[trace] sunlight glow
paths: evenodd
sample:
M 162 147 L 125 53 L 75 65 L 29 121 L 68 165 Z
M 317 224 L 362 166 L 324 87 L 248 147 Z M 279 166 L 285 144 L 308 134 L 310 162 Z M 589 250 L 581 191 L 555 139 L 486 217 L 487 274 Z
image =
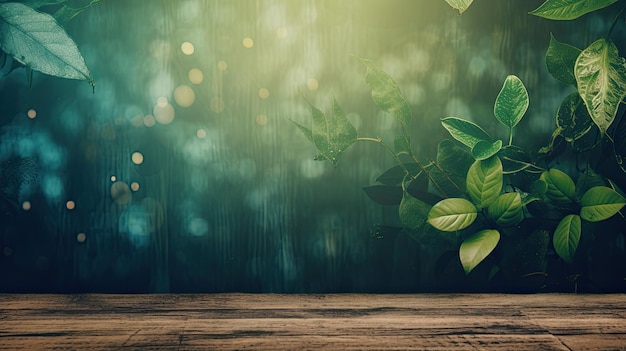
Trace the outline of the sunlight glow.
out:
M 204 81 L 203 73 L 200 69 L 194 68 L 192 68 L 188 73 L 188 77 L 189 81 L 193 84 L 200 84 Z
M 266 88 L 261 88 L 260 90 L 259 88 L 258 94 L 261 99 L 265 99 L 269 98 L 270 94 L 269 90 Z
M 27 117 L 31 119 L 32 119 L 36 118 L 37 114 L 36 110 L 32 109 L 29 109 L 27 112 Z
M 72 210 L 75 209 L 75 202 L 71 200 L 70 200 L 66 202 L 66 207 L 68 210 Z
M 181 51 L 186 55 L 191 55 L 194 53 L 195 49 L 192 43 L 188 42 L 183 42 L 181 45 Z
M 192 88 L 186 85 L 181 85 L 176 88 L 174 92 L 174 99 L 179 106 L 184 107 L 189 107 L 194 103 L 195 99 L 195 94 Z
M 157 122 L 164 125 L 171 123 L 174 119 L 175 113 L 174 108 L 169 103 L 166 98 L 162 97 L 158 99 L 158 101 L 153 110 L 153 114 Z
M 135 152 L 131 155 L 131 159 L 134 164 L 139 165 L 143 163 L 144 159 L 143 154 L 139 152 Z
M 82 233 L 78 233 L 76 237 L 77 242 L 82 243 L 84 243 L 86 240 L 86 234 L 81 232 Z
M 130 186 L 131 190 L 135 191 L 136 193 L 140 188 L 140 186 L 138 182 L 132 182 Z
M 30 201 L 24 201 L 22 204 L 22 209 L 25 211 L 27 211 L 31 209 L 31 205 Z
M 245 48 L 249 48 L 248 49 L 253 47 L 254 43 L 252 39 L 248 37 L 247 37 L 243 39 L 243 43 L 242 43 Z
M 307 88 L 312 91 L 314 91 L 318 89 L 319 85 L 318 80 L 314 78 L 309 78 L 307 82 Z

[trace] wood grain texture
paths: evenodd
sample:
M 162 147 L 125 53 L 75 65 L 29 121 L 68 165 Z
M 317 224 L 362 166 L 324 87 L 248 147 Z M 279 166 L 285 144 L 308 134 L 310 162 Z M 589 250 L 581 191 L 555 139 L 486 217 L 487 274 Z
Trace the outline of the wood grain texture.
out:
M 54 349 L 77 350 L 109 350 L 114 349 L 145 350 L 391 350 L 626 350 L 626 294 L 594 295 L 577 295 L 557 294 L 523 295 L 478 294 L 474 295 L 376 295 L 354 294 L 315 295 L 239 294 L 182 295 L 18 295 L 0 295 L 0 350 L 49 350 Z

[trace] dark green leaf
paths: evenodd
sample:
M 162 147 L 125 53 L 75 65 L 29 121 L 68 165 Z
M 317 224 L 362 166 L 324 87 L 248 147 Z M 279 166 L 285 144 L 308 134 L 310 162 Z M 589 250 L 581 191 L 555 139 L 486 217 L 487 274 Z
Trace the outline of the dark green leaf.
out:
M 466 120 L 455 117 L 446 117 L 441 120 L 442 124 L 455 139 L 472 149 L 479 141 L 485 141 L 491 143 L 493 142 L 490 136 L 480 127 L 474 123 Z
M 360 59 L 363 64 L 367 67 L 366 78 L 366 82 L 369 86 L 371 90 L 371 95 L 373 100 L 382 111 L 390 113 L 398 119 L 403 129 L 404 135 L 408 135 L 410 125 L 412 117 L 409 105 L 400 90 L 397 84 L 390 75 L 376 66 L 372 61 L 364 59 Z
M 379 204 L 388 206 L 400 204 L 403 196 L 403 191 L 401 186 L 381 185 L 375 185 L 371 186 L 363 187 L 363 189 L 368 196 L 373 200 Z
M 407 176 L 407 169 L 410 173 L 410 177 L 417 176 L 421 169 L 417 163 L 403 163 L 405 164 L 395 166 L 389 169 L 379 176 L 376 180 L 378 182 L 387 185 L 396 185 L 401 183 Z
M 513 145 L 509 145 L 504 147 L 499 151 L 498 156 L 500 158 L 503 165 L 503 174 L 509 174 L 516 173 L 522 171 L 530 166 L 531 162 L 530 158 L 526 152 L 521 148 L 517 146 Z
M 581 50 L 575 47 L 558 41 L 551 33 L 550 38 L 550 43 L 546 55 L 546 64 L 548 71 L 553 77 L 562 82 L 567 84 L 576 85 L 576 79 L 574 75 L 574 67 L 576 60 L 581 52 Z
M 428 214 L 430 210 L 431 206 L 405 192 L 399 207 L 399 215 L 400 221 L 405 228 L 415 231 L 425 230 L 425 226 L 427 225 Z
M 465 192 L 465 182 L 467 172 L 475 159 L 465 150 L 452 141 L 444 138 L 438 145 L 437 160 L 437 164 L 430 169 L 429 172 L 433 188 L 442 193 L 441 195 L 446 197 L 455 196 L 459 196 Z
M 536 9 L 530 12 L 531 14 L 549 19 L 558 20 L 570 20 L 575 19 L 585 14 L 608 6 L 616 2 L 618 0 L 547 0 Z
M 565 98 L 561 104 L 557 113 L 556 120 L 556 124 L 560 135 L 564 137 L 569 143 L 580 138 L 590 131 L 593 123 L 585 105 L 578 93 L 572 93 Z
M 486 141 L 481 140 L 474 145 L 471 150 L 472 156 L 477 160 L 484 160 L 489 158 L 498 153 L 502 147 L 502 140 L 497 140 L 491 143 Z

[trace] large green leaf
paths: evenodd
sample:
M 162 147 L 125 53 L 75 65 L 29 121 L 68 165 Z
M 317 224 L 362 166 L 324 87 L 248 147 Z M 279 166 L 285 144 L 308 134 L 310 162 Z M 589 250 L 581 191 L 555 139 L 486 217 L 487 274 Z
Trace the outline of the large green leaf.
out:
M 311 131 L 313 140 L 320 154 L 336 165 L 344 151 L 352 144 L 356 141 L 357 133 L 354 127 L 349 121 L 335 99 L 333 99 L 333 108 L 334 112 L 332 116 L 326 116 L 322 111 L 311 105 L 312 115 L 312 127 Z
M 565 173 L 555 168 L 545 171 L 541 174 L 540 179 L 544 181 L 547 185 L 547 189 L 545 195 L 551 200 L 557 203 L 569 203 L 574 200 L 575 192 L 575 185 L 572 179 Z
M 399 218 L 402 225 L 404 227 L 414 231 L 421 231 L 427 223 L 428 216 L 431 206 L 405 192 L 399 206 Z
M 458 10 L 460 15 L 461 14 L 472 4 L 473 0 L 446 0 L 447 3 L 453 8 Z
M 479 141 L 485 141 L 491 144 L 493 142 L 490 136 L 480 127 L 475 123 L 456 117 L 447 117 L 440 120 L 445 129 L 457 140 L 472 149 Z
M 527 110 L 529 103 L 528 93 L 522 81 L 516 75 L 509 75 L 505 80 L 503 86 L 496 99 L 494 106 L 494 113 L 496 118 L 503 124 L 511 129 L 517 125 Z
M 590 131 L 593 123 L 585 105 L 578 93 L 572 93 L 563 100 L 558 110 L 556 117 L 556 123 L 559 134 L 569 142 L 572 142 L 580 138 Z
M 379 176 L 376 181 L 386 185 L 393 185 L 400 184 L 407 176 L 414 177 L 420 173 L 421 169 L 417 163 L 404 163 L 401 165 L 397 165 L 389 169 Z M 410 173 L 408 175 L 407 171 Z
M 558 41 L 551 33 L 550 36 L 550 43 L 547 51 L 545 60 L 548 71 L 553 77 L 562 82 L 568 84 L 576 85 L 576 79 L 574 75 L 574 67 L 576 60 L 581 52 L 581 50 L 575 47 Z
M 626 203 L 626 199 L 616 191 L 608 187 L 602 186 L 595 186 L 585 192 L 581 200 L 581 209 L 580 214 L 583 219 L 590 222 L 598 222 L 610 218 L 622 209 Z
M 488 206 L 487 211 L 487 215 L 500 226 L 506 227 L 507 226 L 514 226 L 521 222 L 523 218 L 522 203 L 520 193 L 516 192 L 501 194 L 495 201 Z
M 373 100 L 382 111 L 390 113 L 398 119 L 401 124 L 404 134 L 408 135 L 412 116 L 409 104 L 402 94 L 397 84 L 390 75 L 378 67 L 371 60 L 361 59 L 361 61 L 367 68 L 366 77 L 365 79 L 371 90 L 371 95 Z
M 476 206 L 480 208 L 486 208 L 498 198 L 503 186 L 503 170 L 501 160 L 496 156 L 485 160 L 477 160 L 470 168 L 467 174 L 466 186 L 468 194 Z
M 47 14 L 38 12 L 32 8 L 23 4 L 11 2 L 0 3 L 0 48 L 20 63 L 42 73 L 63 78 L 72 79 L 87 80 L 93 87 L 94 83 L 86 64 L 75 43 L 53 17 Z
M 547 0 L 536 9 L 530 12 L 531 14 L 549 19 L 558 20 L 571 20 L 579 17 L 585 14 L 608 6 L 619 0 Z
M 581 232 L 581 217 L 575 214 L 571 214 L 564 217 L 559 223 L 554 233 L 553 240 L 553 244 L 556 252 L 565 262 L 572 263 L 579 243 Z
M 483 230 L 472 235 L 464 240 L 459 249 L 459 257 L 466 274 L 468 274 L 492 252 L 497 245 L 500 239 L 500 234 L 497 230 L 491 229 Z
M 397 205 L 401 202 L 403 195 L 403 191 L 401 186 L 385 185 L 373 185 L 371 186 L 363 187 L 364 192 L 373 200 L 379 204 L 388 206 Z
M 477 216 L 477 208 L 470 202 L 462 198 L 448 198 L 436 203 L 431 209 L 428 215 L 428 223 L 437 229 L 443 231 L 452 232 L 466 228 L 473 223 Z
M 583 50 L 576 61 L 574 72 L 577 82 L 578 92 L 585 103 L 589 114 L 600 130 L 601 134 L 605 133 L 614 120 L 619 105 L 626 95 L 626 60 L 619 56 L 617 48 L 612 41 L 603 38 L 593 42 L 590 46 Z

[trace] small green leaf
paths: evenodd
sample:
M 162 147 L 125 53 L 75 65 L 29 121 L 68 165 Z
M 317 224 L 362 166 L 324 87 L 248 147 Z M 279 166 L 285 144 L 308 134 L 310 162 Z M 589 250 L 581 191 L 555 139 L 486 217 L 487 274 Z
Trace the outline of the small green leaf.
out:
M 459 196 L 465 192 L 465 187 L 467 171 L 474 161 L 474 159 L 467 151 L 451 140 L 445 139 L 438 144 L 437 159 L 437 166 L 431 168 L 429 175 L 433 188 L 438 190 L 443 197 Z
M 585 192 L 581 200 L 581 206 L 582 206 L 580 214 L 583 219 L 590 222 L 598 222 L 610 218 L 622 209 L 626 204 L 626 199 L 616 191 L 608 187 L 602 186 L 595 186 Z
M 448 198 L 439 202 L 432 207 L 428 215 L 428 223 L 437 229 L 444 231 L 451 232 L 464 229 L 471 225 L 477 217 L 477 211 L 475 206 L 470 202 L 462 198 Z
M 589 114 L 603 135 L 612 123 L 616 115 L 619 104 L 626 96 L 626 60 L 619 56 L 617 48 L 612 41 L 603 38 L 593 42 L 590 46 L 583 50 L 576 61 L 574 72 L 577 81 L 578 91 L 586 106 Z
M 580 216 L 571 213 L 563 218 L 558 225 L 554 233 L 553 240 L 553 244 L 556 252 L 565 262 L 572 263 L 579 243 L 581 232 L 581 220 Z
M 472 4 L 473 0 L 446 0 L 447 3 L 453 8 L 459 11 L 459 14 L 461 14 Z
M 364 59 L 360 59 L 363 64 L 367 67 L 366 77 L 365 79 L 371 90 L 371 95 L 373 100 L 382 111 L 390 113 L 398 119 L 402 127 L 404 135 L 408 135 L 410 129 L 410 125 L 412 117 L 410 107 L 408 103 L 402 94 L 397 84 L 390 75 L 375 65 L 372 61 Z
M 480 141 L 485 141 L 490 144 L 493 142 L 488 134 L 480 127 L 474 123 L 466 120 L 455 117 L 447 117 L 440 120 L 445 129 L 451 134 L 453 138 L 467 146 L 471 149 Z
M 517 191 L 512 193 L 501 194 L 493 203 L 491 203 L 487 209 L 488 216 L 499 225 L 504 227 L 509 226 L 514 226 L 520 223 L 523 217 L 521 196 Z
M 496 118 L 503 124 L 511 129 L 517 125 L 527 110 L 529 103 L 528 93 L 522 81 L 516 75 L 509 75 L 506 79 L 501 90 L 496 99 L 494 106 L 494 113 Z
M 47 14 L 38 12 L 29 6 L 20 3 L 9 2 L 0 4 L 0 48 L 19 62 L 32 69 L 50 75 L 70 79 L 87 80 L 93 87 L 94 83 L 86 64 L 75 43 L 53 17 Z
M 581 52 L 581 50 L 575 47 L 558 41 L 551 33 L 550 36 L 550 42 L 545 58 L 548 71 L 553 77 L 562 82 L 567 84 L 576 85 L 576 79 L 574 75 L 574 67 L 576 60 Z
M 530 14 L 549 19 L 556 20 L 571 20 L 579 17 L 585 14 L 608 6 L 616 2 L 618 0 L 547 0 L 536 9 L 530 12 Z
M 503 174 L 509 174 L 516 173 L 522 171 L 530 166 L 531 162 L 530 158 L 526 152 L 520 147 L 513 145 L 509 145 L 502 148 L 498 153 L 498 157 L 500 158 L 503 165 Z
M 88 4 L 82 7 L 73 7 L 65 4 L 55 12 L 53 16 L 57 21 L 57 22 L 61 24 L 65 24 L 82 12 L 92 6 L 102 1 L 103 0 L 91 0 Z
M 501 150 L 502 146 L 502 140 L 497 140 L 491 143 L 486 141 L 481 140 L 474 145 L 471 150 L 472 156 L 477 160 L 484 160 L 496 154 Z
M 363 187 L 363 189 L 368 196 L 373 200 L 379 204 L 388 206 L 397 205 L 401 202 L 403 195 L 403 191 L 401 186 L 383 185 L 374 185 L 372 186 Z
M 569 142 L 572 142 L 580 138 L 590 131 L 592 127 L 592 120 L 583 101 L 578 93 L 572 93 L 563 100 L 558 110 L 556 117 L 556 124 L 559 131 L 559 134 Z
M 485 160 L 477 160 L 470 168 L 467 174 L 466 188 L 470 197 L 476 206 L 480 208 L 486 208 L 497 199 L 501 192 L 503 185 L 503 170 L 501 160 L 496 156 Z
M 541 174 L 540 179 L 544 181 L 547 185 L 547 189 L 545 195 L 551 200 L 557 203 L 569 203 L 574 200 L 575 192 L 575 185 L 572 179 L 565 173 L 555 168 L 545 171 Z
M 349 121 L 335 99 L 333 99 L 333 105 L 334 113 L 332 117 L 327 117 L 322 111 L 311 105 L 313 120 L 311 132 L 312 132 L 312 138 L 320 154 L 336 165 L 345 150 L 356 141 L 357 135 L 356 129 Z
M 497 230 L 491 229 L 483 230 L 472 235 L 464 240 L 459 249 L 459 257 L 466 274 L 468 274 L 490 254 L 496 247 L 500 239 L 500 234 Z
M 402 225 L 404 227 L 414 231 L 421 231 L 427 223 L 428 216 L 431 206 L 405 192 L 401 201 L 399 208 L 399 218 Z

